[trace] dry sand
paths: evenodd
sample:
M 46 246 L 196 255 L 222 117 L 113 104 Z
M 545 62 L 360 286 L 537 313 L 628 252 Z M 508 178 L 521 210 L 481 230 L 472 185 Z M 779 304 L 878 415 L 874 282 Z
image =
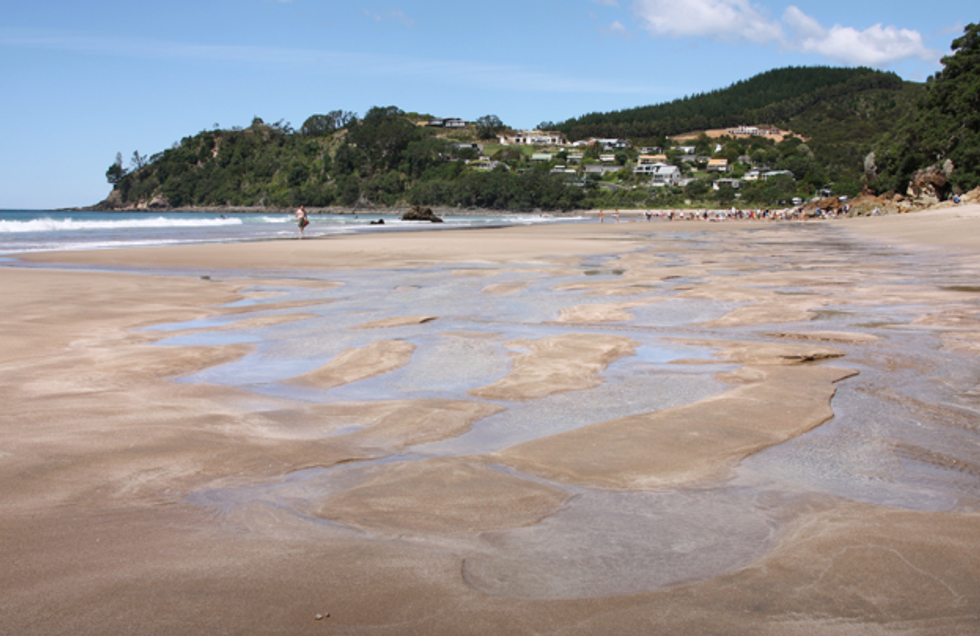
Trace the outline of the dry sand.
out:
M 980 501 L 976 373 L 980 324 L 977 290 L 962 282 L 977 272 L 980 209 L 961 208 L 906 216 L 803 224 L 665 222 L 615 223 L 348 237 L 336 239 L 32 255 L 35 262 L 160 267 L 161 275 L 18 268 L 2 269 L 0 324 L 0 484 L 0 634 L 772 634 L 976 634 L 980 628 Z M 249 342 L 154 346 L 165 337 L 300 327 L 337 298 L 278 300 L 252 293 L 255 304 L 229 307 L 259 280 L 310 291 L 347 290 L 328 280 L 332 271 L 456 266 L 501 272 L 503 284 L 477 282 L 473 298 L 455 299 L 464 313 L 477 296 L 505 299 L 541 293 L 557 305 L 553 316 L 519 324 L 503 315 L 483 315 L 487 327 L 447 333 L 474 363 L 495 352 L 511 363 L 499 380 L 450 396 L 407 394 L 404 398 L 319 401 L 193 380 L 193 374 L 240 362 L 258 346 Z M 965 442 L 896 441 L 886 452 L 939 473 L 928 477 L 959 491 L 958 501 L 932 510 L 856 501 L 812 487 L 762 485 L 736 469 L 748 458 L 792 440 L 833 418 L 833 394 L 859 370 L 870 379 L 860 392 L 884 418 L 914 412 L 923 425 Z M 672 362 L 721 385 L 720 393 L 679 406 L 606 419 L 490 453 L 461 457 L 398 456 L 413 446 L 458 438 L 484 419 L 522 404 L 586 393 L 605 382 L 608 368 L 638 355 L 636 338 L 649 333 L 678 337 L 677 344 L 713 351 L 712 357 Z M 281 381 L 315 393 L 378 381 L 421 365 L 450 317 L 421 310 L 381 318 L 362 305 L 332 336 L 371 338 L 367 345 L 342 346 L 319 368 Z M 708 505 L 701 525 L 682 504 L 671 513 L 690 524 L 691 537 L 670 535 L 671 515 L 636 543 L 620 543 L 622 509 L 588 515 L 576 503 L 630 496 L 695 498 L 728 491 L 728 480 L 767 491 L 725 516 Z M 890 268 L 896 252 L 876 252 L 902 240 L 951 247 L 949 265 L 960 277 L 943 286 L 915 278 L 920 272 Z M 932 377 L 932 355 L 944 347 L 965 361 L 957 382 L 975 382 L 940 405 L 907 395 L 898 377 Z M 711 309 L 671 329 L 654 321 L 678 301 Z M 668 571 L 679 560 L 714 554 L 711 545 L 749 555 L 729 566 L 721 553 L 671 579 Z M 208 317 L 220 323 L 170 333 L 144 328 Z M 857 326 L 833 321 L 862 307 L 877 314 Z M 837 251 L 853 230 L 878 242 Z M 595 304 L 589 297 L 645 294 L 645 299 Z M 588 260 L 601 255 L 612 275 L 593 277 Z M 596 529 L 579 536 L 569 513 L 583 515 Z M 636 551 L 662 537 L 670 541 L 643 561 Z M 636 367 L 654 383 L 671 365 Z M 761 522 L 762 536 L 750 543 L 740 532 Z M 901 348 L 918 337 L 931 338 L 924 351 Z M 535 337 L 502 336 L 516 325 Z M 609 567 L 610 575 L 590 581 L 595 567 Z M 308 271 L 326 272 L 325 280 L 311 285 Z M 809 328 L 818 315 L 834 324 Z

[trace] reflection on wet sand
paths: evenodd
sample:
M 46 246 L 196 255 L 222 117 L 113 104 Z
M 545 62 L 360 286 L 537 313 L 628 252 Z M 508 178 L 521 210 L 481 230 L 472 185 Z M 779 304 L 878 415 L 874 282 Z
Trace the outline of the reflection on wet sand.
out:
M 345 633 L 483 633 L 492 624 L 514 633 L 834 633 L 844 622 L 858 630 L 887 623 L 910 633 L 961 633 L 976 618 L 980 487 L 980 430 L 977 420 L 980 296 L 970 287 L 977 268 L 971 256 L 870 246 L 833 225 L 752 225 L 750 230 L 721 231 L 690 222 L 674 228 L 548 228 L 558 245 L 600 230 L 618 238 L 599 251 L 548 261 L 538 248 L 528 260 L 439 263 L 430 238 L 421 241 L 431 263 L 412 258 L 384 270 L 303 269 L 296 285 L 256 267 L 255 281 L 209 282 L 204 309 L 198 284 L 179 278 L 167 283 L 172 306 L 136 324 L 110 314 L 120 327 L 71 336 L 44 358 L 22 347 L 5 365 L 20 378 L 3 384 L 10 421 L 37 421 L 31 400 L 53 416 L 74 409 L 74 444 L 61 461 L 41 461 L 53 432 L 13 444 L 8 464 L 31 476 L 7 509 L 32 511 L 37 494 L 61 491 L 62 502 L 89 501 L 82 510 L 127 510 L 136 520 L 92 527 L 112 537 L 151 518 L 169 521 L 144 534 L 154 552 L 145 572 L 184 568 L 188 583 L 152 577 L 146 588 L 183 594 L 203 582 L 223 582 L 213 606 L 226 612 L 234 596 L 268 589 L 248 574 L 259 564 L 290 597 L 283 607 L 306 608 L 313 598 L 330 598 L 332 627 Z M 270 634 L 305 630 L 292 616 L 238 609 Z M 135 289 L 120 288 L 121 274 L 80 274 L 115 296 L 146 303 Z M 25 553 L 36 554 L 43 548 L 31 523 L 6 521 Z M 192 551 L 211 549 L 201 564 L 183 561 L 167 529 L 180 528 Z M 58 284 L 67 273 L 17 271 L 24 284 Z M 122 580 L 92 556 L 82 556 L 103 581 Z M 137 404 L 157 406 L 141 420 L 131 416 Z M 18 569 L 25 590 L 42 583 Z M 89 395 L 110 384 L 129 392 Z M 29 312 L 8 324 L 27 330 Z M 197 627 L 215 624 L 192 611 Z M 127 560 L 139 551 L 119 542 Z

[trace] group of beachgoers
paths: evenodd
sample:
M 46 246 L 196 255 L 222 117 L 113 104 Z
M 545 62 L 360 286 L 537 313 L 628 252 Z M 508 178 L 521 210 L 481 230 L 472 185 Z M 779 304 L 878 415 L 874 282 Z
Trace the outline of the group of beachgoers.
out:
M 645 210 L 643 214 L 647 222 L 651 222 L 655 216 L 660 220 L 696 220 L 717 222 L 732 220 L 805 220 L 807 216 L 805 210 L 801 207 L 791 210 L 754 209 L 746 210 L 738 209 L 733 207 L 729 210 L 709 210 L 679 211 Z M 305 227 L 310 224 L 306 208 L 302 205 L 294 212 L 299 231 L 299 238 L 303 239 Z M 811 217 L 824 218 L 832 218 L 849 212 L 849 206 L 845 206 L 838 210 L 817 208 Z M 620 223 L 620 211 L 617 209 L 612 211 L 612 217 L 616 223 Z M 605 210 L 599 210 L 599 223 L 605 223 Z
M 708 221 L 715 222 L 735 220 L 804 220 L 808 218 L 834 218 L 841 215 L 846 215 L 849 211 L 849 206 L 845 206 L 839 209 L 825 209 L 818 208 L 813 212 L 809 214 L 802 208 L 776 210 L 766 209 L 753 209 L 745 210 L 734 208 L 723 210 L 647 210 L 643 212 L 645 219 L 649 222 L 655 217 L 660 220 L 675 221 Z M 616 223 L 620 222 L 620 210 L 614 210 L 611 215 Z M 599 210 L 599 223 L 605 222 L 606 216 L 605 210 Z

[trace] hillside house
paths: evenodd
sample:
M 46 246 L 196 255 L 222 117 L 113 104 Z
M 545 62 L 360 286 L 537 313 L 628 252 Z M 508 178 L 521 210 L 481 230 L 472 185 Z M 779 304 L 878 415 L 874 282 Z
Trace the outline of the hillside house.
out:
M 617 172 L 623 169 L 623 165 L 593 164 L 587 164 L 585 167 L 585 175 L 595 175 L 604 176 L 607 174 Z
M 613 163 L 617 160 L 614 154 L 601 154 L 599 157 L 600 162 L 605 163 Z
M 628 148 L 630 145 L 630 141 L 623 139 L 617 139 L 613 138 L 603 139 L 596 138 L 591 140 L 593 145 L 597 145 L 604 150 L 615 150 Z
M 491 159 L 485 156 L 481 156 L 479 159 L 468 162 L 468 166 L 474 169 L 484 171 L 492 171 L 502 164 L 508 171 L 511 168 L 505 163 Z
M 731 178 L 720 178 L 713 182 L 712 186 L 715 191 L 719 191 L 721 187 L 728 185 L 734 189 L 740 189 L 742 186 L 742 181 L 737 179 Z
M 432 127 L 453 128 L 464 128 L 468 125 L 464 120 L 457 118 L 436 118 L 438 119 L 433 119 L 428 122 L 428 126 Z
M 772 171 L 767 171 L 760 174 L 760 176 L 763 180 L 767 180 L 770 178 L 781 175 L 787 175 L 790 177 L 795 179 L 795 177 L 791 171 L 785 170 L 776 170 Z
M 720 159 L 709 159 L 707 166 L 707 172 L 719 172 L 724 173 L 729 171 L 729 164 L 728 159 L 718 158 Z
M 727 129 L 727 133 L 734 136 L 774 136 L 781 135 L 782 131 L 775 127 L 761 128 L 754 126 L 738 126 L 738 127 Z
M 678 167 L 661 163 L 654 163 L 652 164 L 639 164 L 635 166 L 633 172 L 637 175 L 643 175 L 651 177 L 651 185 L 655 187 L 672 186 L 678 185 L 681 179 L 681 172 Z
M 530 159 L 532 163 L 538 163 L 549 162 L 553 159 L 553 155 L 549 153 L 533 153 Z
M 562 132 L 552 131 L 528 130 L 524 130 L 498 136 L 499 142 L 503 145 L 527 145 L 550 146 L 557 146 L 566 145 L 567 141 Z
M 638 165 L 648 165 L 660 163 L 663 164 L 667 164 L 668 160 L 667 156 L 664 154 L 641 154 L 637 160 Z

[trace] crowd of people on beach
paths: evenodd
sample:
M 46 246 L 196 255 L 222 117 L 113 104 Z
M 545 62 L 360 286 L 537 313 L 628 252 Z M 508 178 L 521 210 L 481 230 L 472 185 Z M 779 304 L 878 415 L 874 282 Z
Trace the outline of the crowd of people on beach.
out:
M 750 209 L 746 210 L 735 208 L 719 210 L 646 210 L 642 213 L 648 223 L 654 219 L 669 221 L 702 221 L 717 222 L 737 220 L 774 220 L 778 221 L 795 220 L 804 220 L 808 218 L 828 219 L 846 215 L 850 210 L 849 206 L 845 205 L 838 209 L 827 209 L 817 208 L 809 214 L 803 207 L 776 210 L 768 209 Z M 620 222 L 620 210 L 614 210 L 612 216 L 615 222 Z M 604 223 L 606 217 L 605 210 L 599 210 L 599 222 Z

